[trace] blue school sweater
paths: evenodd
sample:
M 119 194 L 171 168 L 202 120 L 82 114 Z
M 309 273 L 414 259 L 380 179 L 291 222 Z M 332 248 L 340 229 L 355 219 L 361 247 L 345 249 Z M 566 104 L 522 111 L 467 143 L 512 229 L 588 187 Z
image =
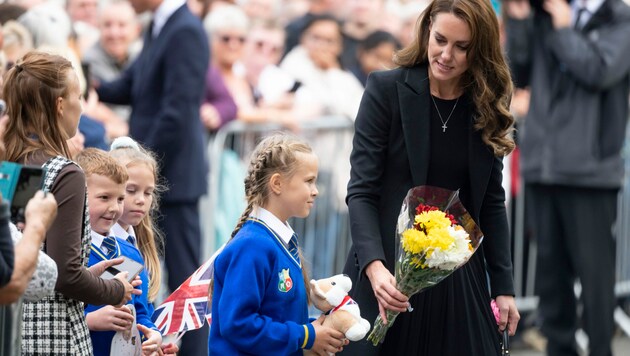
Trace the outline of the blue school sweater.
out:
M 141 286 L 137 287 L 143 291 L 140 296 L 133 295 L 131 300 L 126 304 L 133 304 L 136 310 L 136 322 L 149 328 L 156 330 L 157 329 L 151 318 L 154 308 L 152 304 L 147 301 L 148 289 L 149 281 L 148 274 L 144 268 L 139 275 L 142 282 Z M 93 346 L 94 356 L 110 356 L 111 344 L 115 331 L 94 331 L 90 330 L 90 334 Z M 127 241 L 117 237 L 116 239 L 122 256 L 126 256 L 144 265 L 144 260 L 139 250 Z M 88 263 L 88 267 L 107 259 L 98 247 L 92 244 Z M 92 312 L 101 308 L 103 305 L 98 306 L 87 304 L 85 308 L 85 314 Z
M 285 355 L 302 355 L 302 350 L 311 348 L 315 339 L 314 327 L 309 323 L 307 304 L 307 296 L 300 265 L 294 260 L 279 236 L 260 220 L 250 218 L 232 240 L 217 257 L 214 263 L 214 283 L 212 307 L 212 321 L 209 338 L 209 355 L 237 355 L 254 354 Z

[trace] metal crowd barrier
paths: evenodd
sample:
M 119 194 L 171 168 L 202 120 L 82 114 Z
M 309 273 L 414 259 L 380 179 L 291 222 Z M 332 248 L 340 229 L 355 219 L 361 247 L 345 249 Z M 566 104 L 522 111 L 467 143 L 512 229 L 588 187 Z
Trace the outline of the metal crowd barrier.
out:
M 0 306 L 0 355 L 5 356 L 16 356 L 20 354 L 21 350 L 21 341 L 22 301 L 20 300 L 10 305 Z
M 347 208 L 344 202 L 350 167 L 349 162 L 353 130 L 353 123 L 349 119 L 334 117 L 323 117 L 314 120 L 303 122 L 295 135 L 302 138 L 311 145 L 319 159 L 318 196 L 313 209 L 307 219 L 293 219 L 290 223 L 298 236 L 310 274 L 314 278 L 322 278 L 341 272 L 350 244 L 350 240 L 347 219 Z M 273 124 L 247 124 L 235 120 L 220 129 L 209 142 L 208 149 L 210 168 L 208 195 L 202 200 L 200 206 L 202 219 L 203 245 L 202 259 L 206 259 L 226 241 L 245 207 L 243 182 L 251 154 L 257 143 L 264 137 L 272 133 L 285 130 L 281 126 Z

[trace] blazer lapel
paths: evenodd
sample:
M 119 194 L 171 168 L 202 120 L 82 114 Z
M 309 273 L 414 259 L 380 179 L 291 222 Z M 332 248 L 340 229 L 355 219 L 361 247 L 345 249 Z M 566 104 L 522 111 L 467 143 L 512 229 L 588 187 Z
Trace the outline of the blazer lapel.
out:
M 581 32 L 586 33 L 590 31 L 591 29 L 601 27 L 601 25 L 609 23 L 613 21 L 614 17 L 614 13 L 613 13 L 611 1 L 605 1 L 600 7 L 593 15 L 586 24 L 582 27 Z
M 473 217 L 478 219 L 492 169 L 494 156 L 489 147 L 483 143 L 480 132 L 474 130 L 474 124 L 471 120 L 471 126 L 469 140 L 469 169 L 471 198 L 474 211 L 470 212 Z
M 430 106 L 429 97 L 430 93 L 429 86 L 428 74 L 426 65 L 418 67 L 413 67 L 406 70 L 404 83 L 397 82 L 401 115 L 402 125 L 411 173 L 414 186 L 422 185 L 426 183 L 429 161 L 429 130 Z

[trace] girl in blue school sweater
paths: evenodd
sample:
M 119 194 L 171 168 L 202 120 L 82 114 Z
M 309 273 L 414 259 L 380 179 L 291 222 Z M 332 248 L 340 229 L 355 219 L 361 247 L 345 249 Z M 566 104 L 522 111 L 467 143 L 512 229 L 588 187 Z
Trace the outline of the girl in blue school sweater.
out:
M 339 352 L 347 342 L 341 332 L 322 326 L 322 318 L 310 322 L 308 314 L 308 279 L 303 268 L 296 237 L 287 220 L 292 217 L 307 217 L 318 193 L 316 186 L 318 160 L 308 145 L 290 136 L 279 134 L 264 139 L 254 151 L 245 181 L 245 192 L 248 204 L 228 243 L 215 259 L 212 293 L 212 322 L 209 339 L 209 355 L 267 354 L 272 355 L 300 355 L 305 348 L 320 354 Z
M 153 303 L 159 292 L 162 278 L 159 255 L 163 250 L 163 235 L 156 225 L 154 217 L 158 210 L 160 193 L 166 189 L 159 184 L 158 173 L 158 162 L 153 153 L 129 137 L 118 137 L 112 143 L 109 154 L 126 168 L 129 177 L 126 186 L 123 214 L 112 228 L 112 232 L 118 237 L 132 244 L 139 250 L 145 269 L 141 275 L 142 281 L 144 302 L 147 306 L 149 316 L 153 316 L 154 308 Z M 162 344 L 162 354 L 167 355 L 175 355 L 178 351 L 178 346 L 171 342 L 170 344 Z

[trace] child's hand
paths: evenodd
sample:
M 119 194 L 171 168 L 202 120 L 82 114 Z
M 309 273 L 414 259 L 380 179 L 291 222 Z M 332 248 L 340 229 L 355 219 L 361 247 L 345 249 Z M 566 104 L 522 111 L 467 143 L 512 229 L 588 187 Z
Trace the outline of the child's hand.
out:
M 315 330 L 316 337 L 313 345 L 310 350 L 319 355 L 327 356 L 342 351 L 343 347 L 348 344 L 348 340 L 346 339 L 344 334 L 339 331 L 332 328 L 323 326 L 323 323 L 325 316 L 321 315 L 319 318 L 311 323 Z
M 118 308 L 116 308 L 110 305 L 106 305 L 98 310 L 88 313 L 86 317 L 88 328 L 93 331 L 123 331 L 130 330 L 133 322 L 134 318 L 130 310 L 125 306 Z
M 143 292 L 139 289 L 134 288 L 138 286 L 142 283 L 139 277 L 136 277 L 131 283 L 127 282 L 128 271 L 118 273 L 114 278 L 117 279 L 123 283 L 125 289 L 125 293 L 123 298 L 117 306 L 121 306 L 125 304 L 132 299 L 132 295 L 139 295 Z
M 136 289 L 131 293 L 138 296 L 142 294 L 142 290 L 138 288 L 136 288 L 142 284 L 142 281 L 139 276 L 136 276 L 132 282 L 131 281 L 131 285 Z
M 174 343 L 169 343 L 161 346 L 161 351 L 160 355 L 169 356 L 175 356 L 179 350 L 178 346 Z
M 142 343 L 142 352 L 143 356 L 158 356 L 161 350 L 162 338 L 161 334 L 157 331 L 140 324 L 137 324 L 137 327 L 140 332 L 142 332 L 147 340 Z

